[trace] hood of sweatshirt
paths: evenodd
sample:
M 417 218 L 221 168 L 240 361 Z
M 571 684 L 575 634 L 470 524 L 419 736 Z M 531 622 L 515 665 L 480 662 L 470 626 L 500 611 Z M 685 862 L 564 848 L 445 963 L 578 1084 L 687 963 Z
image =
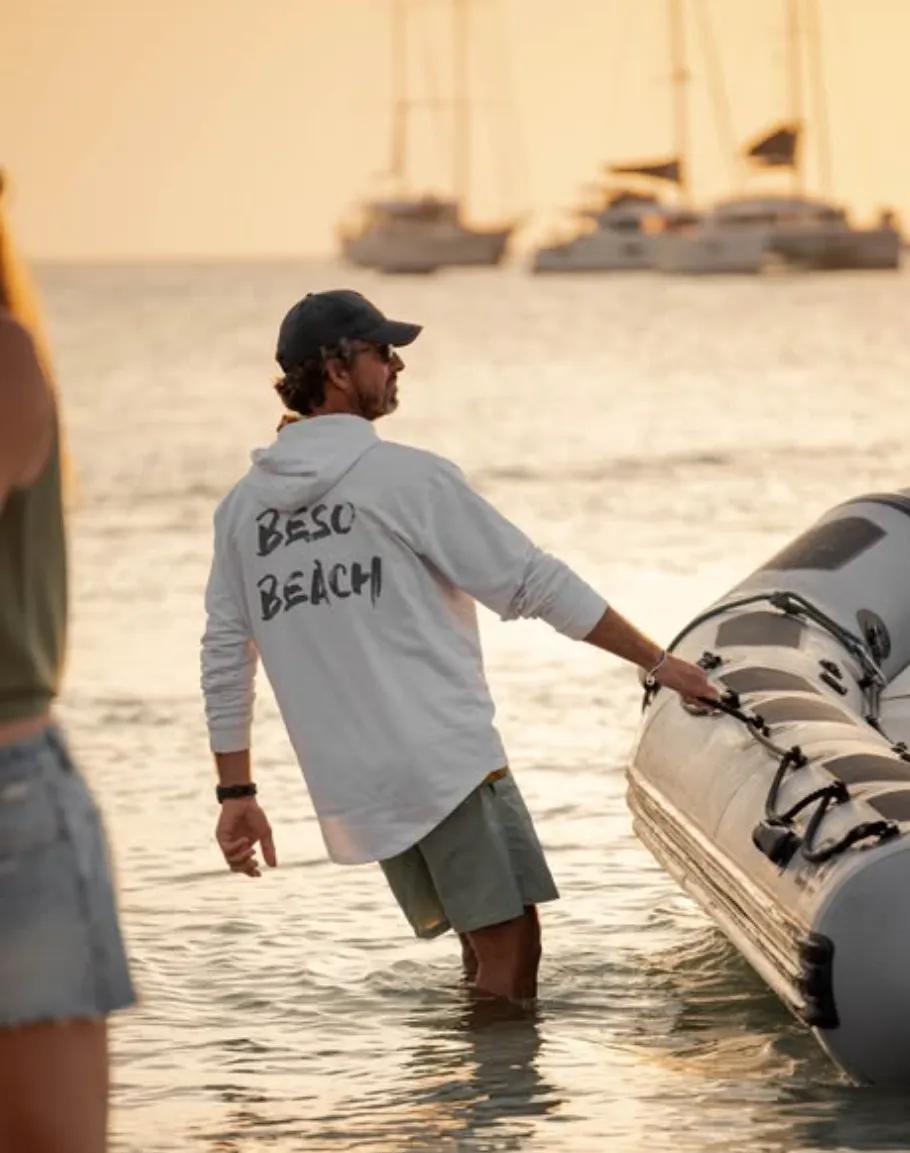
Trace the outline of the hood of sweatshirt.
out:
M 273 444 L 252 452 L 252 467 L 248 475 L 249 484 L 264 503 L 272 507 L 289 510 L 321 499 L 356 463 L 365 453 L 381 443 L 371 423 L 361 417 L 345 414 L 336 414 L 301 420 L 284 426 Z

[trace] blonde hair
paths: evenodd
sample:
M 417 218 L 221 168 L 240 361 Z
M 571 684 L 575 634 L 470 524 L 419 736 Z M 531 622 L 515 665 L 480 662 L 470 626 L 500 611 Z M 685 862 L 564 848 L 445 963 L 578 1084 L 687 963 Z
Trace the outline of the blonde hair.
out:
M 56 389 L 50 354 L 37 291 L 27 266 L 18 254 L 5 208 L 5 195 L 8 186 L 5 172 L 0 168 L 0 305 L 6 308 L 28 331 L 31 335 L 42 370 L 52 388 Z M 74 476 L 61 431 L 57 433 L 60 450 L 64 493 L 68 504 L 74 490 Z

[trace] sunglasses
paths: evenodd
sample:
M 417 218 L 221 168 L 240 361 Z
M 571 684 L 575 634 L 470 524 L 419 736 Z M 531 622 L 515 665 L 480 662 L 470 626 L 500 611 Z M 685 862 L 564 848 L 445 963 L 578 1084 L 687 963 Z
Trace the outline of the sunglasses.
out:
M 382 363 L 390 364 L 396 355 L 396 351 L 394 345 L 387 344 L 371 344 L 355 348 L 351 350 L 352 357 L 355 357 L 363 353 L 371 352 L 375 354 Z

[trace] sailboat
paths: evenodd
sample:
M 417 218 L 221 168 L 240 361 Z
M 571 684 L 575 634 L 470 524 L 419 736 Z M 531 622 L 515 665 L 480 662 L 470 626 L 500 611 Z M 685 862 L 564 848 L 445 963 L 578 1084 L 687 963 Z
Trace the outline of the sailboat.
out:
M 670 272 L 753 273 L 759 271 L 764 254 L 763 237 L 715 226 L 714 216 L 692 209 L 689 180 L 689 109 L 686 89 L 689 81 L 685 35 L 684 0 L 666 0 L 673 99 L 673 151 L 669 158 L 608 166 L 610 176 L 634 176 L 654 186 L 655 180 L 673 185 L 677 191 L 674 203 L 667 204 L 652 191 L 643 192 L 623 187 L 605 190 L 603 202 L 597 210 L 583 213 L 594 222 L 570 239 L 542 247 L 535 254 L 532 267 L 534 272 L 651 269 Z
M 760 271 L 763 255 L 763 244 L 760 238 L 750 233 L 731 232 L 718 223 L 713 212 L 690 212 L 668 222 L 668 227 L 654 239 L 654 267 L 664 273 L 695 273 L 750 274 Z M 689 136 L 688 125 L 688 104 L 685 86 L 688 76 L 685 64 L 685 47 L 681 0 L 670 0 L 671 27 L 677 28 L 673 35 L 674 73 L 677 78 L 675 107 L 676 133 L 681 156 L 686 157 Z
M 674 106 L 674 155 L 667 158 L 606 166 L 610 181 L 599 190 L 599 203 L 592 208 L 583 208 L 576 213 L 584 222 L 572 237 L 546 244 L 535 251 L 531 268 L 535 273 L 552 272 L 627 271 L 654 268 L 658 235 L 672 222 L 688 216 L 684 204 L 687 199 L 686 142 L 686 122 L 681 89 L 686 81 L 681 0 L 668 0 Z M 657 182 L 675 186 L 680 204 L 667 205 L 653 190 Z M 617 186 L 612 178 L 631 176 L 644 183 L 642 188 L 628 186 L 627 181 Z
M 568 239 L 541 246 L 533 255 L 532 269 L 535 273 L 605 271 L 629 271 L 654 268 L 655 244 L 660 231 L 685 211 L 662 201 L 656 193 L 622 185 L 617 187 L 611 184 L 600 191 L 600 203 L 593 207 L 580 209 L 577 213 L 585 222 L 577 233 Z M 610 173 L 626 173 L 679 182 L 680 162 L 674 159 L 669 161 L 625 166 L 610 166 Z M 659 171 L 667 171 L 667 176 L 655 175 Z
M 408 0 L 395 0 L 393 10 L 392 75 L 399 88 L 393 103 L 390 172 L 394 194 L 364 202 L 338 229 L 343 256 L 352 263 L 390 273 L 427 273 L 446 266 L 494 266 L 502 259 L 515 224 L 486 229 L 471 227 L 463 220 L 470 184 L 471 142 L 471 105 L 468 80 L 469 0 L 452 0 L 452 33 L 455 93 L 443 103 L 450 108 L 453 120 L 452 143 L 453 195 L 415 194 L 409 191 L 407 165 L 408 121 L 416 103 L 407 92 L 407 54 Z
M 743 161 L 754 170 L 789 170 L 792 186 L 789 193 L 737 196 L 720 202 L 694 226 L 682 230 L 663 244 L 658 264 L 664 271 L 692 273 L 723 271 L 759 272 L 768 262 L 799 269 L 894 269 L 900 265 L 901 235 L 887 213 L 876 227 L 858 228 L 851 223 L 844 208 L 823 198 L 806 195 L 803 142 L 805 127 L 802 112 L 802 92 L 800 0 L 787 0 L 790 92 L 790 116 L 786 122 L 771 127 L 743 149 Z M 807 19 L 805 23 L 818 73 L 818 24 Z M 826 143 L 819 132 L 820 171 L 828 172 Z M 823 97 L 819 74 L 816 78 L 819 103 Z
M 794 268 L 826 270 L 847 269 L 893 269 L 899 266 L 901 236 L 890 220 L 884 220 L 877 227 L 861 228 L 852 225 L 844 208 L 825 199 L 806 196 L 800 145 L 801 121 L 795 118 L 791 123 L 773 129 L 747 148 L 746 157 L 749 162 L 764 167 L 790 168 L 794 187 L 789 195 L 737 198 L 718 204 L 715 214 L 729 225 L 762 230 L 765 235 L 764 254 Z

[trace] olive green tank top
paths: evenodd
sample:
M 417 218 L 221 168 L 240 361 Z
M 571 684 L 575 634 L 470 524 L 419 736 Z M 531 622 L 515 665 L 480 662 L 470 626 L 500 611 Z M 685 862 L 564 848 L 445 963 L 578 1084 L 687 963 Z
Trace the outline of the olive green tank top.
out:
M 30 486 L 11 490 L 0 512 L 0 722 L 42 715 L 58 691 L 63 661 L 66 630 L 66 555 L 61 490 L 59 440 L 56 436 L 42 475 Z

